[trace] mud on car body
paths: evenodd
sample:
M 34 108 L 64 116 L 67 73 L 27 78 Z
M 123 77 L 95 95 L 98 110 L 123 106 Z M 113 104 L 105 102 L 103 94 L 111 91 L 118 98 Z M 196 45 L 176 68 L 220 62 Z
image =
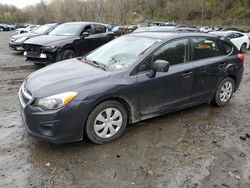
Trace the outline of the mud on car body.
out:
M 108 28 L 103 24 L 88 22 L 71 22 L 62 24 L 55 29 L 46 36 L 42 36 L 38 37 L 25 41 L 24 45 L 25 49 L 24 55 L 26 56 L 28 60 L 32 60 L 33 63 L 44 64 L 56 62 L 62 60 L 69 59 L 75 57 L 84 55 L 89 52 L 106 43 L 113 39 L 114 39 L 114 33 L 110 32 Z
M 48 66 L 33 73 L 26 78 L 19 91 L 19 97 L 22 108 L 22 116 L 28 132 L 32 135 L 48 142 L 61 143 L 77 141 L 86 136 L 94 143 L 101 144 L 115 140 L 123 133 L 127 124 L 150 118 L 198 104 L 212 102 L 218 106 L 223 106 L 228 104 L 233 94 L 238 88 L 242 78 L 244 57 L 230 41 L 225 38 L 224 40 L 212 35 L 193 33 L 170 33 L 144 32 L 127 35 L 116 39 L 106 44 L 85 56 L 64 61 Z

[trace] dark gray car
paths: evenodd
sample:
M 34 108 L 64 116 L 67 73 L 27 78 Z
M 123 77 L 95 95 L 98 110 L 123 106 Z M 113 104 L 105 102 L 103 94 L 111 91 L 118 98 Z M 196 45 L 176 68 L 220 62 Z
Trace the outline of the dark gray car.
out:
M 85 57 L 67 60 L 41 69 L 33 73 L 26 78 L 20 89 L 19 94 L 22 116 L 29 134 L 49 142 L 62 143 L 82 140 L 85 135 L 94 143 L 101 144 L 115 140 L 122 134 L 127 124 L 136 122 L 195 105 L 212 102 L 218 106 L 223 106 L 228 104 L 233 94 L 238 88 L 242 78 L 244 57 L 231 42 L 226 39 L 220 39 L 212 35 L 189 33 L 160 33 L 146 32 L 126 35 L 112 41 L 92 52 Z

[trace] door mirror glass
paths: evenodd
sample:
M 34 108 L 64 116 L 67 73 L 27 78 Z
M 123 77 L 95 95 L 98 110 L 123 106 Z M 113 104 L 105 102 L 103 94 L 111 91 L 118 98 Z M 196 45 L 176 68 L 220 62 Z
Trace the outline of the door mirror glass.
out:
M 167 61 L 163 60 L 157 60 L 153 63 L 151 71 L 146 75 L 149 75 L 147 76 L 151 78 L 155 77 L 157 72 L 168 72 L 169 68 L 169 64 L 171 64 Z
M 152 69 L 157 72 L 167 72 L 169 68 L 169 62 L 164 60 L 156 60 L 153 64 Z
M 80 35 L 83 37 L 84 37 L 84 38 L 89 36 L 90 34 L 88 32 L 84 32 Z

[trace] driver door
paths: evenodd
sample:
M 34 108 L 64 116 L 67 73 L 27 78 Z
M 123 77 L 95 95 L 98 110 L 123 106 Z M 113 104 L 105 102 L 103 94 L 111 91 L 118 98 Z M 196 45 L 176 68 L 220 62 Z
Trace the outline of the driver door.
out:
M 78 54 L 80 55 L 84 55 L 88 53 L 96 48 L 95 44 L 94 29 L 92 25 L 86 25 L 83 30 L 82 29 L 81 35 L 79 40 L 75 46 L 76 46 L 75 49 L 76 49 Z M 82 34 L 84 33 L 88 33 L 89 35 L 90 36 L 83 37 Z
M 175 109 L 188 103 L 191 95 L 193 78 L 193 66 L 191 62 L 189 62 L 190 56 L 189 42 L 190 42 L 188 38 L 181 38 L 168 43 L 164 45 L 159 49 L 151 56 L 144 62 L 139 66 L 139 70 L 137 76 L 138 88 L 138 92 L 140 108 L 140 113 L 142 117 L 148 116 L 161 113 Z M 147 75 L 151 68 L 152 63 L 157 60 L 164 60 L 170 63 L 169 72 L 157 72 L 155 78 L 149 78 Z

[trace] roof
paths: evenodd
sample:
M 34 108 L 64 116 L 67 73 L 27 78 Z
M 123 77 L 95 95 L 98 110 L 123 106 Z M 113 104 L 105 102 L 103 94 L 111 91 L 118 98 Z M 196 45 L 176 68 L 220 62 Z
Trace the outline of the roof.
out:
M 92 24 L 96 24 L 105 25 L 103 23 L 93 22 L 66 22 L 62 24 L 78 24 L 87 25 Z
M 161 39 L 164 39 L 176 37 L 184 37 L 193 36 L 210 37 L 216 37 L 215 35 L 203 33 L 199 33 L 185 32 L 186 33 L 182 32 L 140 32 L 136 33 L 133 33 L 129 34 L 129 35 L 145 37 Z

